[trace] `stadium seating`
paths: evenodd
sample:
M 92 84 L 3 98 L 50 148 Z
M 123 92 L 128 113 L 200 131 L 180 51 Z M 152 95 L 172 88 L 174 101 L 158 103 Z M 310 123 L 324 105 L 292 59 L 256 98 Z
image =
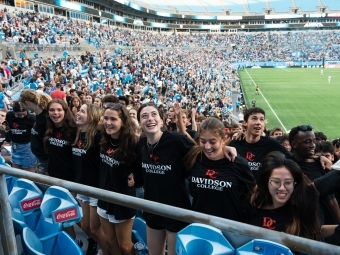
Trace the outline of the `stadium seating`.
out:
M 254 239 L 236 250 L 236 255 L 260 255 L 258 254 L 265 255 L 271 255 L 275 254 L 286 255 L 293 255 L 289 248 L 280 244 L 273 242 L 261 239 Z
M 26 255 L 83 255 L 82 251 L 78 245 L 67 233 L 63 231 L 54 236 L 42 241 L 36 235 L 32 230 L 28 228 L 23 228 L 23 242 L 24 250 L 27 250 L 28 254 Z
M 331 10 L 340 10 L 340 1 L 328 0 L 322 0 L 323 5 L 327 7 Z
M 62 223 L 64 227 L 68 227 L 73 225 L 77 223 L 82 219 L 83 213 L 81 208 L 78 203 L 68 190 L 61 187 L 55 186 L 50 186 L 46 191 L 40 207 L 42 213 L 45 218 L 45 220 L 51 223 Z
M 317 11 L 317 7 L 320 5 L 318 0 L 307 0 L 309 1 L 301 0 L 295 0 L 296 7 L 302 8 L 300 9 L 303 11 L 309 11 L 313 12 Z
M 197 223 L 193 223 L 182 230 L 177 234 L 176 245 L 176 253 L 182 255 L 205 255 L 212 254 L 217 255 L 234 254 L 234 249 L 218 228 L 212 227 L 208 225 Z

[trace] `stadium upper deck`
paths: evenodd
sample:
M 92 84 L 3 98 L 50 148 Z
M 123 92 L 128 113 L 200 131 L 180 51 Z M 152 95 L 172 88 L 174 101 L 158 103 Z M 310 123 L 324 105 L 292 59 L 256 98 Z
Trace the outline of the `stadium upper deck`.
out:
M 204 15 L 213 15 L 220 14 L 226 11 L 229 11 L 234 14 L 246 14 L 248 13 L 263 14 L 270 10 L 276 13 L 288 13 L 296 9 L 303 12 L 319 12 L 323 7 L 329 11 L 335 11 L 340 10 L 340 2 L 332 0 L 311 0 L 307 1 L 303 0 L 208 0 L 161 0 L 163 1 L 155 0 L 134 0 L 129 3 L 131 3 L 153 10 L 160 11 L 164 11 L 172 13 L 187 13 L 195 14 L 200 13 Z M 126 4 L 127 1 L 122 1 Z
M 214 0 L 210 1 L 204 0 L 195 1 L 179 0 L 170 1 L 142 0 L 131 1 L 121 0 L 110 1 L 106 0 L 75 0 L 71 1 L 63 0 L 15 0 L 12 5 L 44 13 L 55 14 L 67 17 L 110 25 L 125 26 L 129 28 L 153 31 L 171 31 L 176 30 L 180 32 L 200 31 L 213 32 L 236 32 L 240 30 L 250 32 L 254 31 L 304 29 L 308 27 L 318 28 L 322 27 L 334 29 L 340 26 L 340 5 L 339 1 L 323 0 L 311 0 L 307 2 L 300 0 L 239 0 Z

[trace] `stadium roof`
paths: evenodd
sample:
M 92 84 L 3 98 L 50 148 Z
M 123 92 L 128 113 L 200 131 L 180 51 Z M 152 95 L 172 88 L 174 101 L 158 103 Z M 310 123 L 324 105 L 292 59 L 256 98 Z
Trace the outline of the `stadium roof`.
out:
M 326 8 L 330 11 L 340 10 L 340 0 L 267 0 L 132 0 L 131 2 L 142 7 L 157 11 L 162 11 L 176 14 L 225 14 L 226 10 L 234 14 L 239 13 L 248 13 L 263 14 L 265 10 L 273 9 L 275 13 L 287 13 L 296 8 L 304 12 L 320 12 L 319 8 L 322 7 Z

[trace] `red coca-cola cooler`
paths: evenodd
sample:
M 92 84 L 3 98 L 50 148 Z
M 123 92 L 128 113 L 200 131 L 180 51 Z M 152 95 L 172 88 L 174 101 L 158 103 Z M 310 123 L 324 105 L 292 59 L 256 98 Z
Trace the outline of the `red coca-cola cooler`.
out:
M 30 214 L 34 211 L 38 211 L 42 202 L 43 198 L 43 194 L 41 190 L 36 186 L 34 182 L 26 179 L 17 179 L 8 198 L 9 198 L 9 202 L 11 206 L 12 210 L 22 213 L 24 216 Z
M 42 203 L 40 208 L 43 216 L 44 216 L 45 220 L 51 223 L 62 223 L 64 227 L 68 227 L 73 225 L 77 223 L 82 219 L 83 213 L 81 208 L 78 203 L 72 195 L 68 190 L 61 187 L 55 186 L 50 186 L 46 191 L 44 195 Z

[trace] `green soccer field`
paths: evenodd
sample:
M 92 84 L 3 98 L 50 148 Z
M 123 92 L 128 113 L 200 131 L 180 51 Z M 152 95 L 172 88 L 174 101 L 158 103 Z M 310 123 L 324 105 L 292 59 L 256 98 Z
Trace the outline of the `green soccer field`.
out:
M 340 69 L 324 69 L 322 76 L 320 68 L 292 68 L 284 69 L 264 68 L 260 69 L 247 69 L 239 72 L 241 79 L 246 102 L 248 107 L 250 107 L 252 98 L 256 100 L 256 106 L 263 108 L 266 113 L 266 118 L 269 122 L 266 128 L 270 129 L 277 126 L 289 130 L 294 126 L 306 124 L 311 124 L 315 127 L 314 131 L 323 131 L 329 140 L 340 137 L 340 74 Z M 260 95 L 255 95 L 255 84 L 259 86 L 260 91 Z M 328 84 L 328 76 L 331 76 L 331 82 Z

